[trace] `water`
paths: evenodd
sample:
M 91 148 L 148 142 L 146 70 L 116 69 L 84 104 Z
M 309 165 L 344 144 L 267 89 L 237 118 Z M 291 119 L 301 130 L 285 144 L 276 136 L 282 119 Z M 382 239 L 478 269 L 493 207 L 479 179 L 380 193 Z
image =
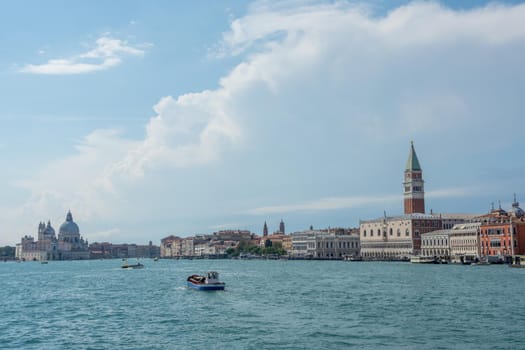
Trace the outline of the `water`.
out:
M 223 349 L 344 349 L 352 347 L 364 349 L 466 349 L 525 349 L 523 331 L 525 324 L 524 308 L 525 270 L 499 266 L 422 265 L 406 263 L 391 263 L 319 261 L 159 260 L 142 260 L 146 267 L 142 270 L 122 270 L 119 260 L 51 262 L 46 266 L 36 262 L 14 263 L 0 263 L 0 349 L 191 349 L 200 348 Z M 185 287 L 185 278 L 192 273 L 202 273 L 208 270 L 218 270 L 227 290 L 220 292 L 200 292 Z

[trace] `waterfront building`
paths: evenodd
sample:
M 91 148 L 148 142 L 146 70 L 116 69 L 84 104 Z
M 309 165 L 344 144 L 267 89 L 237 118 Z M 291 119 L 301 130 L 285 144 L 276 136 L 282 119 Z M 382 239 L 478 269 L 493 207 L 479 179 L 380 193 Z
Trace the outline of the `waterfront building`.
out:
M 279 233 L 273 233 L 275 234 L 264 236 L 260 239 L 259 247 L 264 247 L 268 245 L 267 241 L 270 241 L 272 246 L 276 244 L 282 246 L 283 238 L 287 236 Z
M 359 234 L 338 234 L 333 231 L 309 230 L 291 234 L 291 242 L 292 244 L 290 257 L 294 258 L 317 259 L 343 259 L 346 257 L 358 257 L 360 251 Z
M 161 239 L 160 250 L 160 258 L 171 258 L 181 256 L 181 248 L 182 250 L 181 244 L 182 238 L 172 235 Z
M 448 261 L 450 260 L 450 229 L 443 230 L 438 230 L 422 234 L 421 237 L 421 256 L 426 257 L 433 257 Z
M 152 258 L 160 256 L 160 247 L 153 245 L 151 240 L 148 245 L 126 244 L 115 244 L 107 242 L 96 242 L 89 245 L 90 257 L 92 259 L 100 259 L 123 258 Z
M 492 261 L 496 260 L 505 261 L 510 261 L 511 256 L 525 254 L 525 212 L 519 206 L 515 196 L 511 210 L 508 212 L 500 208 L 492 209 L 490 213 L 480 217 L 481 223 L 481 254 L 487 257 Z
M 217 256 L 225 254 L 226 249 L 237 246 L 239 242 L 244 241 L 257 246 L 260 241 L 260 237 L 247 230 L 222 230 L 211 234 L 191 236 L 182 238 L 172 235 L 161 239 L 160 250 L 161 257 L 168 258 L 190 257 L 201 256 Z
M 466 223 L 455 225 L 449 232 L 450 256 L 452 262 L 461 263 L 479 260 L 481 256 L 480 247 L 480 230 L 481 222 L 472 222 L 470 223 Z
M 239 243 L 234 241 L 206 241 L 202 242 L 194 244 L 194 256 L 199 257 L 226 257 L 226 250 L 229 248 L 234 248 Z
M 292 250 L 292 239 L 291 235 L 284 235 L 282 238 L 282 248 L 288 253 L 286 254 L 290 254 Z
M 300 259 L 305 258 L 312 258 L 316 255 L 315 250 L 316 245 L 315 242 L 315 231 L 301 231 L 303 232 L 292 233 L 291 236 L 291 257 Z
M 36 242 L 33 237 L 28 235 L 24 236 L 16 248 L 16 258 L 22 260 L 74 260 L 89 259 L 89 255 L 88 242 L 81 237 L 78 225 L 73 220 L 72 213 L 68 211 L 65 222 L 60 226 L 58 236 L 55 235 L 55 231 L 49 220 L 47 224 L 39 223 L 37 233 L 38 240 Z
M 451 229 L 433 231 L 422 235 L 422 239 L 421 256 L 426 257 L 434 257 L 449 261 L 456 263 L 462 263 L 476 261 L 480 260 L 483 254 L 480 250 L 480 231 L 481 222 L 477 221 L 473 221 L 454 225 Z
M 421 235 L 425 233 L 441 229 L 442 223 L 440 215 L 420 214 L 414 213 L 405 215 L 390 217 L 386 216 L 374 220 L 362 221 L 360 223 L 361 256 L 367 260 L 404 260 L 413 255 L 419 255 L 421 248 Z
M 181 240 L 181 256 L 187 257 L 191 257 L 195 255 L 194 248 L 194 241 L 195 243 L 194 237 L 186 237 Z

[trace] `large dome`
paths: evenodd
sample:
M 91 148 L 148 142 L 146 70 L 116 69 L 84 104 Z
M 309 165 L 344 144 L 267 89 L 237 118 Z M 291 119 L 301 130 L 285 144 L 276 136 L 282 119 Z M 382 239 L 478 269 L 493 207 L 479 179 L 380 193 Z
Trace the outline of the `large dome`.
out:
M 66 217 L 66 221 L 60 226 L 59 230 L 59 234 L 64 235 L 79 235 L 79 228 L 77 224 L 73 221 L 72 215 L 70 211 L 69 210 Z

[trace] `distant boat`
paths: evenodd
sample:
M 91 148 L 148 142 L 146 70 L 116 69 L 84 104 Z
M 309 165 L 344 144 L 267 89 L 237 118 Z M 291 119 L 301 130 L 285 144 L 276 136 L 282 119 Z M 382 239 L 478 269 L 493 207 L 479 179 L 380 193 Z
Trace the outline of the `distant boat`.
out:
M 219 273 L 214 271 L 209 271 L 211 272 L 207 272 L 206 276 L 196 275 L 192 275 L 187 278 L 187 286 L 199 290 L 209 291 L 218 290 L 224 290 L 225 286 L 225 283 L 219 281 Z
M 44 260 L 40 262 L 42 263 L 40 264 L 48 264 L 48 261 Z
M 413 255 L 410 259 L 411 264 L 412 263 L 425 264 L 433 264 L 437 263 L 435 258 L 433 257 L 414 256 Z
M 156 257 L 152 260 L 157 261 L 160 259 L 157 257 Z
M 362 257 L 360 256 L 347 255 L 343 257 L 343 260 L 346 261 L 362 261 Z
M 123 259 L 123 263 L 121 267 L 124 269 L 140 269 L 144 268 L 144 265 L 139 262 L 138 262 L 135 264 L 129 264 L 127 260 L 128 259 Z

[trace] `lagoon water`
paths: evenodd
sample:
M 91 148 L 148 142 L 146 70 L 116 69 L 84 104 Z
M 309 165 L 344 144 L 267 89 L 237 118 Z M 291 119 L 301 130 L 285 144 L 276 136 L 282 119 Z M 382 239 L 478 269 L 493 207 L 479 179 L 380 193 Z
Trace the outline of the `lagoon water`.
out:
M 141 270 L 122 270 L 119 260 L 54 262 L 44 265 L 36 262 L 0 263 L 0 349 L 7 349 L 342 349 L 353 347 L 363 349 L 525 349 L 525 269 L 514 269 L 504 266 L 421 265 L 405 263 L 318 261 L 210 260 L 161 260 L 157 262 L 145 259 L 146 268 Z M 218 270 L 227 290 L 220 292 L 201 292 L 185 288 L 185 278 L 192 273 L 202 273 L 208 270 Z

